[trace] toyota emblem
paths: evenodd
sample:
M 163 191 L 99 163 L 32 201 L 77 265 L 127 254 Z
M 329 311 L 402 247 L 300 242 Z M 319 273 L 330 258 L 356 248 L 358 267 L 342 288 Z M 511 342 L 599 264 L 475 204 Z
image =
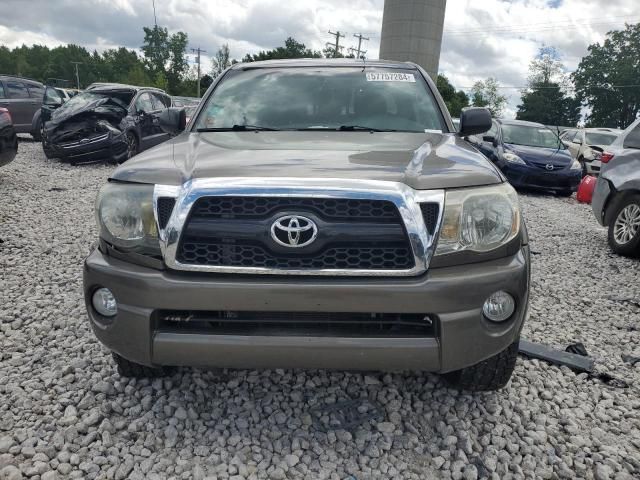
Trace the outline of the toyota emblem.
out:
M 545 168 L 549 171 L 555 170 L 554 169 L 554 165 L 550 164 L 546 164 Z
M 292 248 L 299 248 L 307 246 L 314 242 L 318 233 L 317 225 L 310 219 L 306 217 L 297 215 L 288 215 L 280 217 L 274 221 L 271 227 L 271 236 L 274 241 L 280 245 Z

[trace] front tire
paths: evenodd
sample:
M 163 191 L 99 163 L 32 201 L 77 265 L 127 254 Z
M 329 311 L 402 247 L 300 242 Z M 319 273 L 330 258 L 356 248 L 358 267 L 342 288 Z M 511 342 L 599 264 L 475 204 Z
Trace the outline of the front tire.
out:
M 126 160 L 127 160 L 133 157 L 138 153 L 139 147 L 138 140 L 136 136 L 133 132 L 127 132 L 126 136 L 127 148 L 127 153 Z
M 38 119 L 36 126 L 31 135 L 34 140 L 34 141 L 38 142 L 42 141 L 43 123 L 41 119 Z
M 458 389 L 472 391 L 492 391 L 500 389 L 507 385 L 512 375 L 516 362 L 519 349 L 519 341 L 518 340 L 503 351 L 477 364 L 452 372 L 445 374 L 445 379 Z
M 123 377 L 134 378 L 155 378 L 163 376 L 166 373 L 164 368 L 156 367 L 150 367 L 132 362 L 114 352 L 111 353 L 116 364 L 119 375 Z
M 617 254 L 624 256 L 634 257 L 640 255 L 640 195 L 635 194 L 627 197 L 617 204 L 609 222 L 608 233 L 608 242 L 611 249 Z

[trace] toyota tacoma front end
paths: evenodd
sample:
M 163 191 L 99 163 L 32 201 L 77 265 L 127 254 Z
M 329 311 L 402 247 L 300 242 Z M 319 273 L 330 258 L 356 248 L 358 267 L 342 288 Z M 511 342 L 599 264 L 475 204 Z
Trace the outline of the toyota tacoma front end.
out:
M 98 196 L 96 214 L 100 232 L 99 245 L 85 261 L 84 288 L 89 319 L 97 338 L 111 350 L 122 374 L 138 376 L 161 374 L 162 367 L 183 365 L 247 368 L 295 367 L 393 370 L 410 369 L 441 372 L 463 389 L 496 389 L 506 384 L 514 368 L 520 331 L 527 312 L 529 285 L 529 243 L 515 192 L 496 168 L 461 137 L 490 128 L 488 111 L 473 108 L 463 113 L 461 131 L 457 133 L 431 80 L 418 66 L 401 63 L 321 60 L 259 63 L 232 67 L 209 89 L 186 133 L 119 166 Z

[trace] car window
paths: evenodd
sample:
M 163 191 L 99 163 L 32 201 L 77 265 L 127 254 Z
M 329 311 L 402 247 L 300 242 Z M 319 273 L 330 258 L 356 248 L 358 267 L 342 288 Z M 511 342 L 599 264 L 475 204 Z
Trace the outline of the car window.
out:
M 5 93 L 4 86 L 2 82 L 0 82 L 0 98 L 6 98 Z
M 544 126 L 526 125 L 502 124 L 502 137 L 503 143 L 544 148 L 553 148 L 566 149 L 563 143 L 559 141 L 558 137 L 555 132 Z
M 196 128 L 230 128 L 236 125 L 250 125 L 276 129 L 294 130 L 299 129 L 336 129 L 342 126 L 357 126 L 376 129 L 421 132 L 428 130 L 446 130 L 442 114 L 427 84 L 417 71 L 399 69 L 392 71 L 387 69 L 343 67 L 318 67 L 314 68 L 274 68 L 231 71 L 208 98 L 196 122 Z
M 142 111 L 146 113 L 154 111 L 154 107 L 149 93 L 142 93 L 138 98 L 135 103 L 136 109 L 138 111 Z
M 48 86 L 45 90 L 43 103 L 46 105 L 59 105 L 63 102 L 63 98 L 60 92 L 56 88 Z
M 492 121 L 492 125 L 490 129 L 485 133 L 484 132 L 483 136 L 489 136 L 496 137 L 498 133 L 498 127 L 497 123 Z
M 640 149 L 640 124 L 639 124 L 630 131 L 627 135 L 624 140 L 623 148 Z
M 571 142 L 576 135 L 577 131 L 573 130 L 568 130 L 570 131 L 567 131 L 561 136 L 564 141 Z
M 29 94 L 27 89 L 25 85 L 21 82 L 12 81 L 8 81 L 7 86 L 8 94 L 10 98 L 29 98 Z
M 581 131 L 577 131 L 576 135 L 572 139 L 571 141 L 575 143 L 580 144 L 583 142 L 583 132 Z
M 588 145 L 602 145 L 607 146 L 611 144 L 618 136 L 613 134 L 608 133 L 590 132 L 585 132 L 585 143 Z
M 28 84 L 28 88 L 30 97 L 32 98 L 36 98 L 40 100 L 43 98 L 44 94 L 44 89 L 42 86 L 35 84 Z
M 151 94 L 154 107 L 155 110 L 159 110 L 167 108 L 170 104 L 171 103 L 169 98 L 164 96 L 160 94 L 152 93 L 154 94 Z

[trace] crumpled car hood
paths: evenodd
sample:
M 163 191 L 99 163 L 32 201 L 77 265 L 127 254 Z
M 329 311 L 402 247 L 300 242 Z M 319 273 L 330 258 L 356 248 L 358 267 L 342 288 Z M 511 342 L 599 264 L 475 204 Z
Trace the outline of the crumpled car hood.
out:
M 121 133 L 120 123 L 128 114 L 127 106 L 121 101 L 104 93 L 100 95 L 95 95 L 85 101 L 76 98 L 71 100 L 53 112 L 50 119 L 45 123 L 44 132 L 46 141 L 52 144 L 89 137 L 94 133 L 105 132 Z
M 116 169 L 111 178 L 115 180 L 145 183 L 180 185 L 189 180 L 199 178 L 242 177 L 331 178 L 376 180 L 401 182 L 415 189 L 430 189 L 485 185 L 503 182 L 503 177 L 496 167 L 467 142 L 453 134 L 378 132 L 315 132 L 220 132 L 204 133 L 186 132 L 165 143 L 134 157 Z

